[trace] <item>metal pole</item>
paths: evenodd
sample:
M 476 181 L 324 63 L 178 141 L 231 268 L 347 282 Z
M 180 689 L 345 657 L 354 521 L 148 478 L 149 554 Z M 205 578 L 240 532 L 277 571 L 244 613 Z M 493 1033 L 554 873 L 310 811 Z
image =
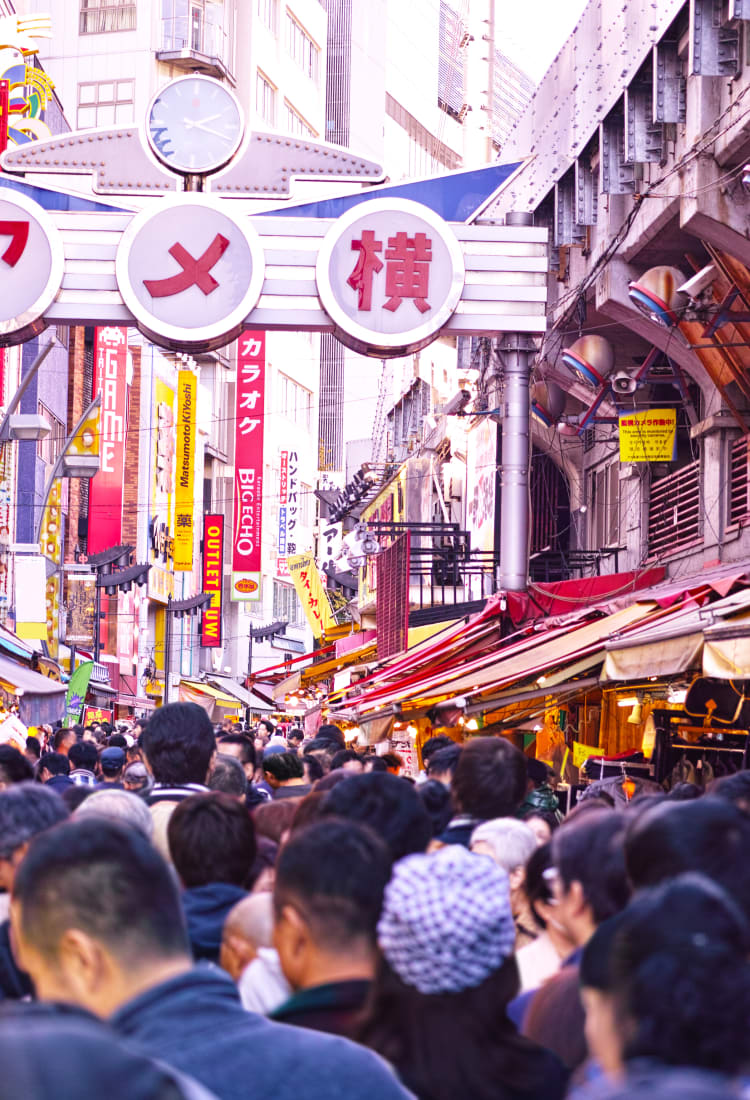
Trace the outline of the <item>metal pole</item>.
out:
M 5 414 L 0 422 L 0 440 L 6 441 L 10 438 L 9 433 L 9 421 L 11 416 L 15 411 L 33 378 L 56 343 L 56 338 L 52 338 L 44 347 L 32 364 L 5 410 Z
M 500 553 L 500 589 L 510 591 L 523 591 L 527 588 L 530 517 L 529 497 L 530 415 L 530 363 L 536 349 L 533 340 L 524 333 L 509 333 L 500 340 L 497 348 L 503 365 L 504 393 L 502 425 L 502 444 L 500 474 L 501 486 Z
M 99 582 L 101 575 L 97 568 L 96 573 L 95 615 L 94 634 L 94 659 L 98 664 L 100 656 L 100 635 L 101 613 L 101 589 L 99 586 Z
M 253 649 L 253 629 L 251 624 L 249 632 L 248 664 L 248 687 L 252 680 L 252 671 Z
M 163 700 L 165 706 L 169 701 L 170 672 L 171 658 L 171 608 L 172 598 L 170 594 L 165 611 L 165 643 L 164 658 L 165 680 Z
M 97 395 L 84 412 L 67 438 L 47 480 L 44 491 L 41 507 L 35 529 L 35 542 L 39 543 L 44 513 L 53 483 L 58 476 L 63 466 L 64 459 L 70 446 L 84 423 L 101 403 L 101 395 Z

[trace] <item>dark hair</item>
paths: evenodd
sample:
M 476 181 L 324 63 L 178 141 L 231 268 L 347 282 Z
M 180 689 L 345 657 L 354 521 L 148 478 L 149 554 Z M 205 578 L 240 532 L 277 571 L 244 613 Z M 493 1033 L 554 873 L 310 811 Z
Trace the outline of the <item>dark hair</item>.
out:
M 90 785 L 73 783 L 65 787 L 60 796 L 71 814 L 91 795 L 95 793 L 98 788 Z
M 315 783 L 317 780 L 321 780 L 325 774 L 323 767 L 320 761 L 316 756 L 305 753 L 302 758 L 303 766 L 307 765 L 309 778 L 311 783 Z
M 550 769 L 544 762 L 533 757 L 526 757 L 527 778 L 533 783 L 534 787 L 538 787 L 548 783 L 550 775 Z
M 432 823 L 413 786 L 403 779 L 388 773 L 372 773 L 352 776 L 337 784 L 328 794 L 325 809 L 326 814 L 348 819 L 369 825 L 389 846 L 394 862 L 408 854 L 425 851 L 432 837 Z
M 303 730 L 298 727 L 293 727 L 288 731 L 287 738 L 287 742 L 293 739 L 301 741 L 304 740 L 305 735 Z
M 12 786 L 0 792 L 0 858 L 10 859 L 14 852 L 33 837 L 68 817 L 68 810 L 58 793 L 48 787 L 27 781 Z
M 432 754 L 443 749 L 451 747 L 457 743 L 453 739 L 445 735 L 436 735 L 427 739 L 422 746 L 421 753 L 423 763 L 426 770 L 430 758 Z
M 574 880 L 580 882 L 586 902 L 591 907 L 594 923 L 599 924 L 624 907 L 630 895 L 625 866 L 624 848 L 625 826 L 621 815 L 605 810 L 585 814 L 557 830 L 552 840 L 553 860 L 566 891 Z
M 519 812 L 519 818 L 527 824 L 532 818 L 537 818 L 545 822 L 550 829 L 551 833 L 555 832 L 561 823 L 555 813 L 551 811 L 532 806 L 525 806 Z
M 329 773 L 314 782 L 314 791 L 326 793 L 342 782 L 351 777 L 352 773 L 343 771 L 342 769 L 338 769 Z
M 702 797 L 704 793 L 704 789 L 695 783 L 685 781 L 675 784 L 666 796 L 667 801 L 689 801 Z
M 242 734 L 235 733 L 221 735 L 218 739 L 218 746 L 221 753 L 221 745 L 229 745 L 240 746 L 239 760 L 244 765 L 252 765 L 255 769 L 257 761 L 255 746 L 252 738 Z
M 387 773 L 388 767 L 382 756 L 371 754 L 366 757 L 364 763 L 371 768 L 371 773 Z
M 252 818 L 257 833 L 268 838 L 276 844 L 280 843 L 283 835 L 291 826 L 301 799 L 293 798 L 287 798 L 276 801 L 265 801 L 252 808 Z
M 58 752 L 53 753 L 48 753 L 41 757 L 40 762 L 40 770 L 45 769 L 49 772 L 50 776 L 68 775 L 70 771 L 70 762 L 68 756 Z
M 585 1015 L 580 996 L 578 971 L 576 967 L 566 966 L 546 980 L 532 998 L 524 1023 L 524 1034 L 557 1056 L 569 1070 L 574 1070 L 586 1060 L 588 1052 L 585 1037 Z
M 536 848 L 527 861 L 523 889 L 528 901 L 534 921 L 542 929 L 546 929 L 546 922 L 536 909 L 536 902 L 550 904 L 553 900 L 552 892 L 544 876 L 544 872 L 553 866 L 551 844 L 547 843 Z
M 299 800 L 294 800 L 296 804 L 296 810 L 290 826 L 290 833 L 294 833 L 324 818 L 323 808 L 327 792 L 314 790 Z
M 256 854 L 255 828 L 246 807 L 231 795 L 219 792 L 194 794 L 180 801 L 170 817 L 167 832 L 170 853 L 176 869 L 185 887 L 190 888 L 217 882 L 225 882 L 240 886 L 245 885 Z
M 64 744 L 72 738 L 76 738 L 75 732 L 71 729 L 66 727 L 57 730 L 54 735 L 53 744 L 56 754 Z
M 645 1058 L 672 1065 L 710 1069 L 733 1076 L 742 1072 L 746 1059 L 747 1022 L 750 1017 L 750 930 L 745 916 L 727 893 L 704 876 L 687 873 L 637 896 L 623 915 L 611 959 L 613 989 L 620 1011 L 627 1021 L 625 1059 Z
M 517 1033 L 506 1013 L 508 1003 L 518 994 L 519 980 L 516 959 L 512 956 L 479 985 L 456 992 L 425 995 L 401 981 L 385 959 L 381 959 L 359 1037 L 360 1042 L 376 1051 L 395 1067 L 405 1087 L 418 1096 L 438 1100 L 454 1100 L 458 1097 L 470 1097 L 474 1100 L 496 1100 L 500 1083 L 509 1092 L 542 1097 L 549 1065 L 536 1046 Z
M 247 788 L 247 778 L 241 762 L 235 757 L 218 753 L 215 758 L 208 777 L 207 785 L 211 791 L 218 791 L 240 797 L 245 795 Z
M 302 761 L 296 753 L 284 752 L 282 753 L 274 753 L 268 756 L 264 754 L 262 766 L 264 771 L 270 773 L 280 784 L 293 779 L 304 778 L 304 769 Z
M 429 758 L 426 770 L 428 775 L 449 773 L 453 776 L 459 758 L 463 748 L 457 744 L 453 743 L 449 746 L 440 748 L 433 752 Z
M 172 874 L 164 860 L 139 830 L 102 818 L 97 819 L 95 829 L 86 817 L 61 824 L 35 837 L 15 875 L 12 898 L 20 905 L 25 932 L 40 952 L 51 958 L 61 935 L 68 928 L 76 927 L 105 943 L 109 951 L 123 960 L 190 955 L 179 893 Z
M 83 769 L 94 772 L 96 768 L 98 760 L 98 754 L 95 745 L 90 742 L 78 741 L 69 749 L 68 758 L 74 769 Z
M 212 725 L 206 711 L 196 703 L 172 703 L 161 707 L 153 714 L 142 736 L 142 746 L 155 782 L 166 785 L 180 785 L 186 783 L 205 783 L 215 746 L 215 738 Z
M 400 754 L 396 752 L 387 752 L 382 754 L 380 758 L 386 765 L 387 769 L 394 768 L 399 768 L 404 766 L 404 761 Z
M 34 776 L 34 770 L 28 759 L 14 746 L 7 744 L 0 744 L 0 780 L 5 784 L 13 784 L 33 780 Z
M 522 753 L 507 740 L 493 737 L 476 737 L 463 747 L 452 779 L 452 791 L 458 812 L 471 815 L 481 820 L 514 815 L 526 794 L 526 760 Z
M 447 827 L 453 815 L 452 803 L 450 793 L 446 786 L 440 781 L 429 779 L 416 787 L 417 794 L 428 814 L 432 823 L 433 837 L 439 836 Z
M 327 818 L 294 833 L 282 849 L 277 860 L 274 893 L 274 907 L 278 915 L 287 903 L 299 910 L 307 922 L 316 943 L 342 954 L 353 941 L 366 938 L 370 947 L 375 948 L 377 923 L 381 912 L 384 891 L 391 874 L 391 857 L 386 845 L 368 827 Z
M 681 873 L 693 871 L 702 873 L 725 888 L 741 907 L 744 913 L 750 917 L 750 878 L 746 871 L 747 854 L 750 849 L 750 818 L 733 804 L 711 796 L 685 802 L 663 802 L 652 807 L 629 825 L 625 842 L 625 855 L 627 872 L 635 890 L 656 885 Z
M 743 770 L 731 775 L 725 776 L 715 780 L 708 789 L 710 795 L 732 803 L 744 811 L 750 811 L 750 771 Z
M 345 738 L 341 729 L 334 724 L 324 723 L 318 729 L 315 740 L 325 743 L 330 748 L 332 746 L 342 749 L 346 748 Z
M 273 734 L 275 730 L 275 727 L 272 721 L 268 719 L 261 719 L 258 723 L 258 730 L 261 726 L 265 727 L 269 735 Z
M 41 755 L 41 744 L 38 738 L 32 735 L 27 736 L 25 748 L 26 752 L 31 754 L 38 760 Z
M 128 747 L 126 737 L 121 733 L 117 732 L 111 734 L 108 739 L 108 747 L 121 747 L 124 751 Z
M 352 761 L 362 762 L 361 756 L 353 750 L 342 749 L 335 753 L 331 762 L 331 772 L 342 768 L 345 763 Z

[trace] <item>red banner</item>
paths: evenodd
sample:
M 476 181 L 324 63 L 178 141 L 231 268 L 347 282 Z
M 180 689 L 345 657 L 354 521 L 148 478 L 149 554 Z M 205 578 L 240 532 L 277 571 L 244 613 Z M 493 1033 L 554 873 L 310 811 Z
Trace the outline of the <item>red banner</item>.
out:
M 201 628 L 201 646 L 209 648 L 221 647 L 222 641 L 222 591 L 223 569 L 223 532 L 224 516 L 215 514 L 204 515 L 203 537 L 202 591 L 212 595 L 212 602 L 203 612 Z
M 261 562 L 265 369 L 265 332 L 261 330 L 246 330 L 238 340 L 238 364 L 236 394 L 234 520 L 232 554 L 231 599 L 235 601 L 259 600 L 261 596 Z
M 121 544 L 126 425 L 127 419 L 127 328 L 110 326 L 96 329 L 94 356 L 94 395 L 101 394 L 100 424 L 100 444 L 101 466 L 91 482 L 89 492 L 89 519 L 88 552 L 92 554 Z

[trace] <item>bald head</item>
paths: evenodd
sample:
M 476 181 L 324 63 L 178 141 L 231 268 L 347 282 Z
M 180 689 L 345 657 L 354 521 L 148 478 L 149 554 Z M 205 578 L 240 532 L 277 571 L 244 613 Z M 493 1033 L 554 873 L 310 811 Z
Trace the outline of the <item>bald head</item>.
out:
M 257 955 L 258 949 L 271 947 L 273 943 L 273 906 L 272 895 L 269 891 L 245 897 L 230 910 L 224 925 L 220 961 L 220 965 L 237 981 L 242 972 Z

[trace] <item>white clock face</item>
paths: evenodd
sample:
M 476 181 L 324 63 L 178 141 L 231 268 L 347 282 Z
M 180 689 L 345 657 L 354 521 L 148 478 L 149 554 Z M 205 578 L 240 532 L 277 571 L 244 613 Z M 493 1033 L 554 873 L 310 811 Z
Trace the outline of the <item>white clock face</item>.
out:
M 174 171 L 186 174 L 204 174 L 217 171 L 233 157 L 242 141 L 244 126 L 241 108 L 231 91 L 212 78 L 201 76 L 187 76 L 171 82 L 159 91 L 152 102 L 148 113 L 147 130 L 150 145 L 159 160 Z

